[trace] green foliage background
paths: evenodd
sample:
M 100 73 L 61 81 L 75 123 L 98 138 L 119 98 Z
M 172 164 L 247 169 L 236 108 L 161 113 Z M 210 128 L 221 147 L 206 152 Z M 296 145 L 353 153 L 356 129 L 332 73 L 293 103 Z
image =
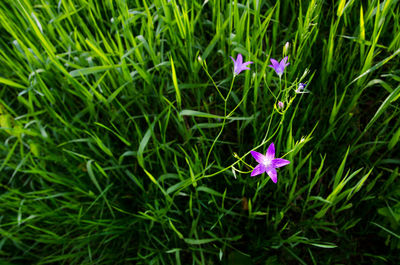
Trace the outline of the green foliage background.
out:
M 0 2 L 0 264 L 363 264 L 398 263 L 400 242 L 399 164 L 400 136 L 399 104 L 400 90 L 400 6 L 398 0 L 283 1 L 115 0 L 17 0 Z M 271 142 L 275 143 L 277 154 L 293 162 L 278 171 L 278 184 L 272 183 L 266 174 L 251 179 L 249 172 L 256 163 L 248 152 L 257 147 L 263 153 Z M 233 77 L 231 57 L 239 53 L 252 62 L 251 69 L 236 77 L 230 97 L 225 103 L 219 94 L 227 95 Z M 288 54 L 290 63 L 285 73 L 281 91 L 279 79 L 268 65 L 270 57 L 279 59 Z M 309 94 L 296 95 L 294 91 L 301 80 L 308 83 Z M 282 116 L 274 107 L 277 100 L 286 100 L 287 111 Z M 290 42 L 289 49 L 283 53 L 285 42 Z

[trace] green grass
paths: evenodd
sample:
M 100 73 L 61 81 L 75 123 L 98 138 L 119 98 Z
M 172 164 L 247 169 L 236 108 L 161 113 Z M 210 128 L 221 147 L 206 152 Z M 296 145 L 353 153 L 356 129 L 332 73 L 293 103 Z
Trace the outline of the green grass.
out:
M 59 1 L 18 0 L 0 2 L 0 264 L 364 264 L 399 264 L 400 234 L 400 107 L 400 6 L 398 0 L 373 1 L 262 1 L 104 0 L 65 0 Z M 290 160 L 291 164 L 278 170 L 278 183 L 274 185 L 266 174 L 251 178 L 250 173 L 256 163 L 249 153 L 253 149 L 263 153 L 271 142 L 275 143 L 277 156 Z M 239 53 L 255 63 L 233 79 L 233 63 L 229 57 Z M 281 81 L 269 66 L 271 58 L 280 59 L 289 55 L 289 64 Z M 298 94 L 294 92 L 299 82 L 307 82 L 311 94 Z M 277 111 L 277 100 L 285 101 L 285 112 Z

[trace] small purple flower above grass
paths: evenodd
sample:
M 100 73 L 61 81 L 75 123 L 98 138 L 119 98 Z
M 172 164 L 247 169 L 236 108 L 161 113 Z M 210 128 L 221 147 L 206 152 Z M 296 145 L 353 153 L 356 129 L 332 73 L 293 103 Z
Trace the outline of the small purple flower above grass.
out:
M 279 109 L 283 109 L 284 107 L 284 103 L 281 101 L 278 102 L 278 107 Z
M 286 56 L 279 62 L 276 60 L 271 58 L 270 60 L 272 64 L 273 65 L 269 65 L 269 67 L 273 68 L 278 75 L 280 77 L 281 77 L 285 69 L 290 63 L 287 63 L 288 57 Z
M 263 173 L 266 172 L 274 183 L 277 183 L 277 173 L 276 168 L 282 167 L 289 164 L 291 162 L 287 160 L 279 158 L 275 158 L 275 150 L 274 143 L 271 143 L 267 150 L 266 155 L 264 155 L 255 151 L 251 151 L 251 153 L 255 160 L 259 163 L 254 169 L 251 174 L 252 177 Z
M 298 88 L 295 92 L 299 94 L 305 93 L 309 93 L 309 92 L 306 88 L 307 84 L 303 83 L 299 83 L 299 84 Z
M 244 70 L 250 70 L 250 68 L 246 66 L 248 65 L 254 63 L 250 61 L 248 62 L 243 63 L 243 58 L 241 54 L 238 54 L 236 61 L 232 56 L 229 57 L 233 60 L 234 64 L 234 74 L 237 75 Z

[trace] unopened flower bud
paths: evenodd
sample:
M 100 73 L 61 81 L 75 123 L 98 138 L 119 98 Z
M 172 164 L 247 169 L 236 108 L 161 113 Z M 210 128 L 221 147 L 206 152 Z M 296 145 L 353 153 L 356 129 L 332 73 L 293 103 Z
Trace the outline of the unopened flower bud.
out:
M 283 48 L 283 54 L 285 57 L 288 53 L 289 47 L 290 47 L 290 43 L 288 42 L 287 41 Z

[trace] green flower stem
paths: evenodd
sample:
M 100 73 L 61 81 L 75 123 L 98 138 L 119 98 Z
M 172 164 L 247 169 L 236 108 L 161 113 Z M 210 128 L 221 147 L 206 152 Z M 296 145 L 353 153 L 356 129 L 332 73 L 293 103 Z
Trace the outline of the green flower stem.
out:
M 206 169 L 208 165 L 209 158 L 214 147 L 216 143 L 220 136 L 221 135 L 226 123 L 226 119 L 228 118 L 226 112 L 227 114 L 227 102 L 228 100 L 233 87 L 233 85 L 236 75 L 234 75 L 231 83 L 229 91 L 226 97 L 225 99 L 224 97 L 224 116 L 222 126 L 220 131 L 214 141 L 207 155 L 205 166 Z

